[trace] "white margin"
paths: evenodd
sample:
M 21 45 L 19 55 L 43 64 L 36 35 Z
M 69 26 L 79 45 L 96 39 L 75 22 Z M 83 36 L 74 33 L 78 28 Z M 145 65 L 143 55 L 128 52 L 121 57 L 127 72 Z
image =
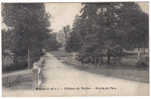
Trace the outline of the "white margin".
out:
M 0 0 L 0 3 L 31 3 L 31 2 L 35 3 L 44 2 L 42 3 L 51 2 L 145 2 L 143 1 L 149 2 L 149 23 L 151 23 L 150 16 L 150 4 L 149 0 Z M 103 99 L 105 98 L 122 99 L 120 98 L 124 99 L 122 98 L 127 99 L 127 98 L 130 99 L 143 99 L 141 98 L 145 99 L 143 98 L 151 99 L 151 97 L 150 96 L 148 97 L 144 96 L 138 97 L 140 96 L 131 97 L 133 96 L 113 96 L 115 97 L 109 96 L 94 96 L 96 97 L 89 96 L 85 97 L 81 96 L 83 97 L 51 97 L 51 99 L 59 99 L 57 98 L 61 99 L 59 98 L 63 99 L 70 98 L 75 99 L 79 98 L 80 99 L 86 98 L 87 99 L 98 99 L 103 98 Z M 1 77 L 0 84 L 0 96 L 1 96 L 0 98 L 2 98 L 2 74 L 1 76 L 2 72 L 2 48 L 0 48 L 0 66 L 1 64 L 0 69 L 0 79 Z M 151 25 L 149 25 L 149 56 L 151 56 L 151 37 L 150 33 Z M 2 45 L 1 39 L 2 41 L 1 36 L 1 30 L 0 33 L 0 47 L 2 46 L 1 43 Z M 14 97 L 8 97 L 8 99 L 19 99 L 15 97 Z M 149 57 L 149 65 L 151 65 L 151 57 Z M 151 82 L 151 73 L 149 73 L 149 79 L 150 79 L 149 81 Z M 32 97 L 34 99 L 41 99 L 37 97 L 37 98 L 35 97 Z M 1 10 L 1 4 L 0 6 L 0 12 Z M 0 25 L 0 30 L 1 28 L 1 23 Z M 151 95 L 151 89 L 150 91 L 150 95 Z M 148 70 L 151 71 L 151 68 Z M 1 22 L 1 17 L 0 20 Z M 31 98 L 31 97 L 27 97 L 30 98 Z M 0 14 L 1 16 L 1 12 Z M 18 97 L 20 98 L 22 97 Z M 46 98 L 48 98 L 47 96 Z

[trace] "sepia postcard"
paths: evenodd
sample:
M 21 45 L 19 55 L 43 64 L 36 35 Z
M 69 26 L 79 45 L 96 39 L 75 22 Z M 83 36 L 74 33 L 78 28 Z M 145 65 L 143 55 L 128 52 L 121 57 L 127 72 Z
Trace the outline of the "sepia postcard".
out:
M 32 96 L 36 97 L 69 96 L 149 96 L 149 2 L 89 2 L 63 3 L 59 2 L 55 3 L 50 2 L 46 3 L 7 3 L 3 2 L 1 5 L 1 17 L 2 49 L 2 95 L 5 97 L 15 96 L 13 97 L 27 97 Z

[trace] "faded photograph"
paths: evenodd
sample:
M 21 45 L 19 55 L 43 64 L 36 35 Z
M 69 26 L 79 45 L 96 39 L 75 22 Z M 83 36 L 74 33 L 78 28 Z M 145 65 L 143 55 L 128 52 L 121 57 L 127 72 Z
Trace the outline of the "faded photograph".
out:
M 149 2 L 102 2 L 84 3 L 80 3 L 1 3 L 1 22 L 2 30 L 1 28 L 2 38 L 2 92 L 3 96 L 11 96 L 20 97 L 35 96 L 39 97 L 52 96 L 149 96 Z

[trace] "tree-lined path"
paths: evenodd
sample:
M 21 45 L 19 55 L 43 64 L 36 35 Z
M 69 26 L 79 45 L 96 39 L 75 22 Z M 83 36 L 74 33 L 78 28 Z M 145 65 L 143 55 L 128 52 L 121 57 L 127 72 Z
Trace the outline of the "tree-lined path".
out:
M 133 81 L 121 79 L 113 77 L 110 77 L 99 74 L 92 73 L 77 69 L 72 66 L 63 63 L 59 60 L 53 55 L 51 53 L 47 53 L 45 57 L 45 63 L 44 67 L 42 71 L 43 75 L 43 81 L 39 89 L 40 90 L 25 90 L 23 91 L 19 90 L 15 90 L 3 89 L 3 96 L 62 96 L 69 95 L 67 96 L 75 95 L 73 96 L 80 95 L 92 95 L 96 96 L 101 95 L 101 96 L 106 95 L 111 95 L 109 96 L 118 95 L 116 96 L 121 95 L 148 95 L 149 93 L 149 84 L 147 83 Z M 102 89 L 104 88 L 109 88 L 107 89 Z M 7 93 L 4 92 L 8 91 L 7 92 Z

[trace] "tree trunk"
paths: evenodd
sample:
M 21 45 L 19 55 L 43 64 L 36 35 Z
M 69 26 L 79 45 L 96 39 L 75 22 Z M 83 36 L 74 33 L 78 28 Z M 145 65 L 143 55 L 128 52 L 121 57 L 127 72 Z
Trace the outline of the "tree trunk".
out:
M 110 64 L 110 60 L 111 56 L 109 55 L 107 55 L 107 63 Z
M 140 53 L 141 55 L 140 50 L 138 47 L 137 56 L 137 60 L 140 60 Z
M 144 43 L 144 56 L 145 54 L 145 41 Z

